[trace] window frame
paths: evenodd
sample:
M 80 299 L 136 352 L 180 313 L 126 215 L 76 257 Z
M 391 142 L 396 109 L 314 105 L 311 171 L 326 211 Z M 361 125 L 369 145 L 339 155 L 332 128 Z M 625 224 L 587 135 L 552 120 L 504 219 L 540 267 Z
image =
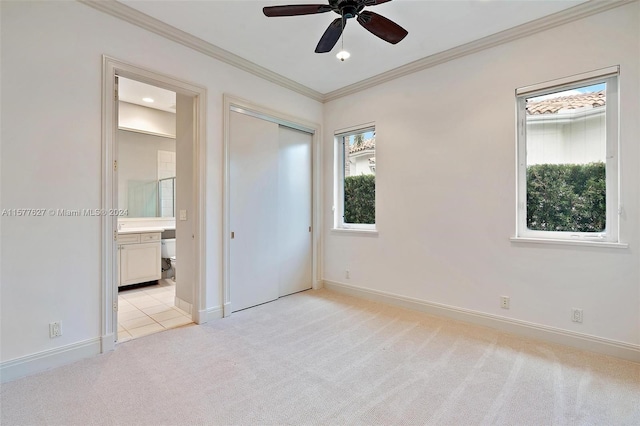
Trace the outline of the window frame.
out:
M 516 90 L 516 102 L 517 120 L 516 124 L 517 138 L 517 206 L 516 239 L 547 240 L 598 243 L 619 243 L 619 237 L 619 95 L 619 66 L 604 69 L 522 88 Z M 527 162 L 526 107 L 526 99 L 547 94 L 593 85 L 600 83 L 606 83 L 606 108 L 605 112 L 606 136 L 605 186 L 606 190 L 606 225 L 604 231 L 595 233 L 585 232 L 553 231 L 532 230 L 527 227 Z
M 345 164 L 347 160 L 345 153 L 344 141 L 346 137 L 362 133 L 371 132 L 376 133 L 375 123 L 369 123 L 340 130 L 334 133 L 335 171 L 334 212 L 334 230 L 346 231 L 373 232 L 377 232 L 376 223 L 370 224 L 356 224 L 344 222 L 344 193 L 345 171 Z M 377 184 L 376 187 L 376 204 L 375 209 L 377 212 Z

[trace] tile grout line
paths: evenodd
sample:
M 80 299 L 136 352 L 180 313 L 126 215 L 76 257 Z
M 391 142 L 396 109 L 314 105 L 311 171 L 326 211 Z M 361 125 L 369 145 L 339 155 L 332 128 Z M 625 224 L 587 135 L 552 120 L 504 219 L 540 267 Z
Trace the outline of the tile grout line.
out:
M 137 289 L 126 295 L 119 295 L 119 303 L 124 301 L 130 305 L 133 309 L 127 310 L 127 312 L 139 312 L 144 315 L 124 321 L 130 321 L 139 320 L 145 318 L 149 318 L 154 322 L 136 327 L 128 328 L 123 325 L 123 321 L 118 321 L 118 327 L 123 329 L 129 337 L 119 341 L 126 341 L 137 338 L 133 335 L 137 329 L 154 325 L 158 325 L 163 328 L 157 332 L 185 325 L 192 322 L 191 318 L 181 310 L 155 296 L 159 295 L 164 296 L 172 294 L 175 298 L 175 287 L 170 285 L 148 289 Z M 170 311 L 174 311 L 179 315 L 160 321 L 155 319 L 152 315 L 159 315 Z M 162 324 L 171 321 L 175 321 L 183 318 L 190 322 L 169 327 Z M 149 314 L 144 310 L 149 308 L 163 306 L 167 309 Z M 140 308 L 128 299 L 137 300 L 139 305 L 157 301 L 158 304 Z

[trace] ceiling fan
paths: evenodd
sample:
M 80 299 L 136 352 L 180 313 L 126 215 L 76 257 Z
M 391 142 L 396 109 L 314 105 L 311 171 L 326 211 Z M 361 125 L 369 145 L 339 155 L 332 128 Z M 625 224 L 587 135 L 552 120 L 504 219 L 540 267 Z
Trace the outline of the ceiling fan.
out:
M 264 7 L 262 12 L 268 17 L 278 17 L 304 15 L 322 13 L 333 11 L 341 16 L 331 23 L 321 38 L 315 50 L 316 53 L 325 53 L 331 51 L 341 36 L 348 19 L 356 17 L 358 22 L 367 30 L 378 37 L 392 44 L 396 44 L 409 34 L 406 30 L 391 20 L 373 12 L 362 10 L 367 6 L 372 6 L 384 3 L 392 0 L 329 0 L 327 4 L 284 5 Z

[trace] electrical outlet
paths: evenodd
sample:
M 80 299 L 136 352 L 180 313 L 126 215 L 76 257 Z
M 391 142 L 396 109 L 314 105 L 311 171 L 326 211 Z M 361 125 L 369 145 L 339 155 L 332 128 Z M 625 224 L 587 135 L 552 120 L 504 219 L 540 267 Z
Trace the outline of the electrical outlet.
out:
M 350 270 L 346 269 L 348 270 L 345 270 L 345 277 L 346 279 L 350 279 Z
M 59 321 L 57 322 L 53 322 L 49 324 L 50 338 L 52 338 L 57 337 L 62 335 L 61 322 Z
M 576 308 L 572 308 L 572 320 L 573 322 L 582 323 L 583 321 L 583 310 L 581 309 Z
M 505 309 L 509 309 L 510 307 L 510 298 L 507 296 L 501 296 L 500 299 L 501 304 L 501 308 Z

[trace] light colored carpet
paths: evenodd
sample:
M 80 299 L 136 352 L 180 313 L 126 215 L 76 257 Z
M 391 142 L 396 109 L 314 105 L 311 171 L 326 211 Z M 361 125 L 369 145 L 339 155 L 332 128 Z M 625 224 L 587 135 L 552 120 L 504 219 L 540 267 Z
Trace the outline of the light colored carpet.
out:
M 187 326 L 123 343 L 113 352 L 2 385 L 1 394 L 1 425 L 59 425 L 123 424 L 130 425 L 297 424 L 466 425 L 487 424 L 530 425 L 640 425 L 640 365 L 566 347 L 522 339 L 496 331 L 321 290 L 303 292 L 200 326 Z

